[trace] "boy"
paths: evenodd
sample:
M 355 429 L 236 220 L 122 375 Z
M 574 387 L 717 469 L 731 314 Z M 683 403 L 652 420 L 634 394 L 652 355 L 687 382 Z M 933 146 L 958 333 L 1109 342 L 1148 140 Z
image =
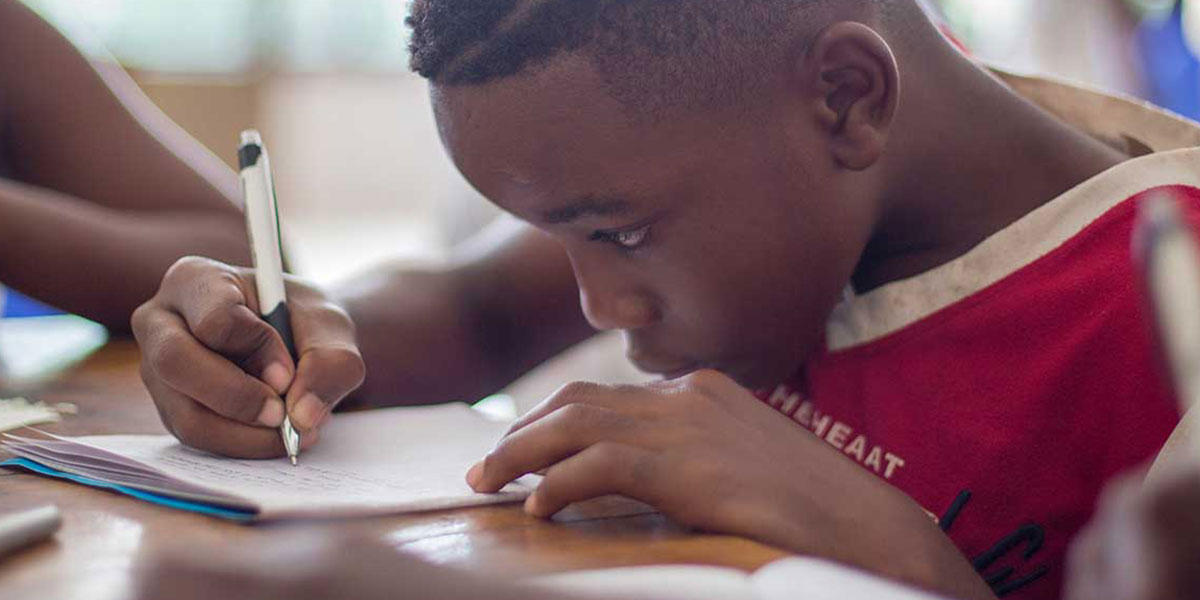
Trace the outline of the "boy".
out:
M 283 451 L 274 429 L 286 410 L 311 446 L 333 406 L 364 382 L 356 401 L 374 405 L 475 397 L 494 389 L 587 333 L 569 299 L 578 292 L 588 325 L 625 332 L 630 360 L 667 380 L 636 388 L 569 384 L 523 419 L 466 478 L 485 493 L 526 472 L 546 473 L 525 510 L 547 516 L 573 501 L 614 492 L 645 500 L 679 521 L 857 565 L 957 598 L 1058 597 L 1065 546 L 1085 522 L 1104 479 L 1151 456 L 1176 424 L 1173 405 L 1154 370 L 1129 266 L 1129 231 L 1139 193 L 1160 186 L 1195 186 L 1199 154 L 1190 149 L 1200 138 L 1192 124 L 1128 102 L 1014 78 L 1023 98 L 955 51 L 911 0 L 624 0 L 421 0 L 413 5 L 413 67 L 427 78 L 444 145 L 463 174 L 493 202 L 536 227 L 476 249 L 445 273 L 380 273 L 338 292 L 335 300 L 297 281 L 289 294 L 300 361 L 293 365 L 276 335 L 254 316 L 251 273 L 196 258 L 178 263 L 133 321 L 144 351 L 143 376 L 169 429 L 192 446 L 233 456 L 276 457 Z M 1082 98 L 1106 117 L 1067 109 Z M 1194 204 L 1200 189 L 1178 187 Z
M 96 320 L 116 332 L 128 332 L 131 312 L 152 293 L 168 267 L 180 257 L 199 253 L 244 265 L 249 255 L 242 215 L 238 205 L 236 176 L 158 112 L 116 65 L 91 64 L 63 37 L 16 0 L 0 0 L 0 177 L 0 283 L 59 308 Z

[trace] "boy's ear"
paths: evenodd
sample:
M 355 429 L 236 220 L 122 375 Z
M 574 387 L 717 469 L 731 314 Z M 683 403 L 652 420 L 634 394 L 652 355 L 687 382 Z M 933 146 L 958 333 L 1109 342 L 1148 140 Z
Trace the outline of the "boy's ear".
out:
M 899 72 L 892 50 L 881 36 L 864 24 L 852 22 L 840 22 L 829 26 L 817 35 L 797 65 L 805 88 L 811 90 L 818 124 L 831 138 L 834 161 L 841 167 L 852 170 L 864 170 L 875 164 L 882 155 L 899 100 Z

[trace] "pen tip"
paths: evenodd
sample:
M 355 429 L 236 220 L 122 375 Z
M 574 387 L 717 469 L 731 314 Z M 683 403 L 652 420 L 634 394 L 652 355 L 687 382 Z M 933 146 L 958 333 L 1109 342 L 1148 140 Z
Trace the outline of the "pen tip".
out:
M 298 465 L 298 461 L 296 456 L 292 456 L 290 457 L 289 457 L 291 463 L 294 467 Z

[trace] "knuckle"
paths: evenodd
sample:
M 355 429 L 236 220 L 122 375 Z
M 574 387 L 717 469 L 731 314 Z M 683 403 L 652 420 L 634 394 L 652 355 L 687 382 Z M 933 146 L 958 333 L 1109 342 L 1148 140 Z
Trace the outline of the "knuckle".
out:
M 196 275 L 213 266 L 214 262 L 210 259 L 198 256 L 186 256 L 179 259 L 169 267 L 164 275 L 163 282 L 163 287 L 172 286 L 189 280 Z
M 626 452 L 624 467 L 620 470 L 619 474 L 627 484 L 638 489 L 643 489 L 652 484 L 656 484 L 660 479 L 652 455 L 644 453 L 632 453 Z
M 592 447 L 594 459 L 606 472 L 615 473 L 623 470 L 618 467 L 627 460 L 628 453 L 624 447 L 614 442 L 607 441 L 603 441 L 596 444 Z
M 321 370 L 334 376 L 329 379 L 340 382 L 339 391 L 348 393 L 359 386 L 365 378 L 366 372 L 365 364 L 361 355 L 357 348 L 345 346 L 329 346 L 310 350 L 314 360 L 319 365 Z
M 560 407 L 555 411 L 558 415 L 557 420 L 563 423 L 574 425 L 585 425 L 595 421 L 597 417 L 594 410 L 589 405 L 573 402 Z
M 594 395 L 600 390 L 601 386 L 595 383 L 582 381 L 572 381 L 562 386 L 551 396 L 550 401 L 556 406 L 562 406 L 582 400 Z
M 494 476 L 503 476 L 508 470 L 507 466 L 508 462 L 507 456 L 511 448 L 512 444 L 508 437 L 498 443 L 494 449 L 483 458 L 482 463 L 482 472 Z
M 171 279 L 176 278 L 196 269 L 198 264 L 203 264 L 206 260 L 196 255 L 189 255 L 177 259 L 168 269 L 164 278 Z
M 222 348 L 228 346 L 233 339 L 240 333 L 248 333 L 241 330 L 240 324 L 230 311 L 222 307 L 210 311 L 200 317 L 191 329 L 198 339 L 211 348 Z
M 155 310 L 153 301 L 147 301 L 136 308 L 132 314 L 130 319 L 131 329 L 135 338 L 140 342 L 144 340 L 147 333 L 146 329 L 152 320 L 152 316 Z
M 354 322 L 346 311 L 340 307 L 327 301 L 322 301 L 316 311 L 317 318 L 323 323 L 330 328 L 341 329 L 348 329 L 353 334 L 355 330 Z
M 158 342 L 152 346 L 151 351 L 146 354 L 146 360 L 151 368 L 160 378 L 169 380 L 187 365 L 185 334 L 177 329 L 170 329 L 161 333 Z
M 608 441 L 603 441 L 595 444 L 590 448 L 589 469 L 597 477 L 606 481 L 609 486 L 624 487 L 621 485 L 630 482 L 626 476 L 630 454 L 627 448 L 617 443 Z

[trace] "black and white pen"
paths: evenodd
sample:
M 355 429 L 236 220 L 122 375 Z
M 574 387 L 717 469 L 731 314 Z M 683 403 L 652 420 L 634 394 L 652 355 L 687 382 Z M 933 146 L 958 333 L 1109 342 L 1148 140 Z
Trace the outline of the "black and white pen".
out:
M 239 169 L 244 198 L 247 226 L 253 258 L 260 316 L 279 333 L 294 361 L 297 357 L 292 334 L 284 284 L 281 242 L 277 205 L 267 151 L 258 130 L 246 130 L 241 133 L 238 154 Z M 297 465 L 300 446 L 299 436 L 285 413 L 280 429 L 284 447 L 293 466 Z

